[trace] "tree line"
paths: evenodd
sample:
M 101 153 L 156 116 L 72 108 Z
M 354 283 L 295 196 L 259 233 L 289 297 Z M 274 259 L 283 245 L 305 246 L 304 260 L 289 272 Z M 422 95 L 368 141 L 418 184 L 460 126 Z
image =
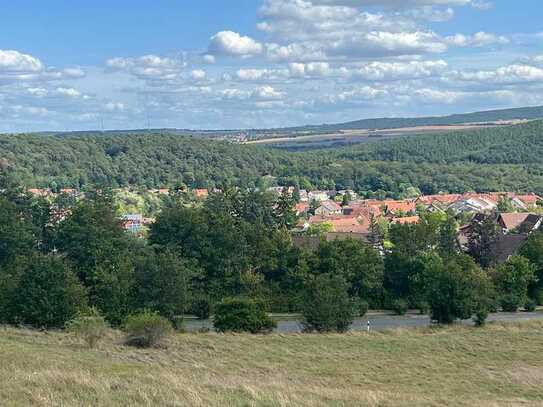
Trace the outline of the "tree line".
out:
M 486 240 L 473 237 L 471 255 L 460 253 L 456 243 L 457 220 L 451 215 L 423 213 L 421 223 L 414 225 L 391 225 L 387 238 L 390 244 L 383 251 L 383 237 L 376 228 L 369 243 L 352 239 L 323 242 L 312 252 L 293 246 L 290 230 L 297 220 L 293 211 L 294 199 L 287 192 L 278 198 L 264 192 L 225 187 L 222 193 L 214 193 L 202 204 L 189 204 L 174 196 L 158 216 L 146 239 L 138 239 L 125 232 L 115 214 L 111 193 L 102 190 L 73 205 L 65 219 L 59 222 L 54 220 L 55 206 L 43 200 L 30 197 L 17 190 L 5 190 L 0 197 L 0 322 L 50 328 L 61 327 L 75 316 L 89 309 L 98 310 L 111 325 L 120 325 L 132 314 L 145 311 L 154 312 L 172 321 L 186 313 L 206 318 L 217 310 L 232 309 L 239 313 L 241 300 L 253 301 L 258 312 L 302 312 L 308 329 L 344 331 L 356 315 L 363 315 L 368 308 L 388 308 L 402 314 L 408 307 L 431 313 L 432 319 L 442 323 L 473 317 L 482 324 L 488 313 L 498 309 L 513 311 L 540 303 L 543 280 L 543 234 L 535 233 L 518 254 L 503 265 L 486 264 L 477 254 L 483 250 L 477 242 Z

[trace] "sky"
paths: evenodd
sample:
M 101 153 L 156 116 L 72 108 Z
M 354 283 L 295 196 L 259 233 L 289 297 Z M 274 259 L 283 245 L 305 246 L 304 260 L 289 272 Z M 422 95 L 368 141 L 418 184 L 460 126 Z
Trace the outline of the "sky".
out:
M 543 105 L 543 8 L 540 0 L 157 0 L 96 0 L 81 2 L 70 0 L 21 0 L 0 2 L 0 132 L 159 128 L 221 129 L 262 128 L 339 122 L 374 117 L 441 115 L 499 108 Z

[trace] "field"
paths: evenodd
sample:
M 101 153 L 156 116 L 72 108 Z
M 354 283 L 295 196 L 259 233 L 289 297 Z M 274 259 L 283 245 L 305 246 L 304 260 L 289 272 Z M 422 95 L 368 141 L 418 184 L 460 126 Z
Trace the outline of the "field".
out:
M 543 406 L 543 322 L 528 322 L 516 325 L 493 324 L 483 329 L 455 327 L 445 329 L 403 330 L 384 333 L 336 335 L 275 335 L 263 336 L 200 334 L 176 334 L 163 349 L 139 350 L 120 345 L 120 333 L 113 333 L 95 350 L 88 350 L 74 338 L 64 333 L 50 333 L 0 328 L 0 405 L 5 406 L 92 406 L 96 405 L 119 406 L 137 405 L 194 406 L 440 406 Z
M 263 136 L 257 139 L 246 142 L 246 144 L 251 144 L 272 145 L 276 147 L 291 148 L 303 148 L 335 146 L 339 145 L 370 142 L 394 139 L 411 136 L 428 134 L 432 135 L 449 134 L 452 132 L 472 130 L 484 128 L 490 128 L 518 124 L 518 121 L 509 121 L 505 122 L 477 123 L 470 124 L 422 126 L 371 130 L 363 129 L 350 129 L 321 133 L 309 133 L 311 134 L 297 133 L 275 134 L 272 136 Z

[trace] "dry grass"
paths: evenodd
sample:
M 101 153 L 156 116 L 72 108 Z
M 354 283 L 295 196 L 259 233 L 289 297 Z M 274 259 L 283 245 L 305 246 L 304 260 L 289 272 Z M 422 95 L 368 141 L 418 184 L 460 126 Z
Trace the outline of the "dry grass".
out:
M 198 334 L 178 335 L 172 338 L 165 349 L 138 350 L 122 346 L 118 333 L 113 332 L 97 349 L 90 350 L 65 333 L 44 333 L 0 327 L 0 406 L 130 406 L 139 405 L 158 406 L 444 406 L 543 406 L 543 322 L 531 322 L 518 325 L 493 325 L 483 329 L 460 327 L 438 330 L 419 330 L 384 333 L 335 335 L 287 335 L 275 334 L 266 336 Z

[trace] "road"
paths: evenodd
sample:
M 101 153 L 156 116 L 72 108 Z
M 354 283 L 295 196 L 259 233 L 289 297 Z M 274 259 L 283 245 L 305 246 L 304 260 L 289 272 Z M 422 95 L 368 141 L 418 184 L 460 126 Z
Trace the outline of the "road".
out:
M 430 325 L 430 320 L 428 316 L 412 313 L 403 316 L 371 314 L 366 317 L 355 319 L 351 327 L 351 331 L 363 331 L 367 330 L 368 320 L 370 325 L 370 330 L 379 331 L 402 328 L 408 328 L 425 327 Z M 499 313 L 490 315 L 487 321 L 506 322 L 518 322 L 530 320 L 543 320 L 543 312 L 539 311 L 537 312 Z M 301 332 L 302 328 L 299 320 L 293 319 L 278 319 L 275 332 L 282 333 L 297 333 Z M 206 328 L 213 329 L 212 322 L 208 320 L 203 321 L 190 319 L 185 321 L 185 328 L 189 331 L 196 331 L 202 328 Z M 470 320 L 462 321 L 462 323 L 469 325 L 474 323 Z

